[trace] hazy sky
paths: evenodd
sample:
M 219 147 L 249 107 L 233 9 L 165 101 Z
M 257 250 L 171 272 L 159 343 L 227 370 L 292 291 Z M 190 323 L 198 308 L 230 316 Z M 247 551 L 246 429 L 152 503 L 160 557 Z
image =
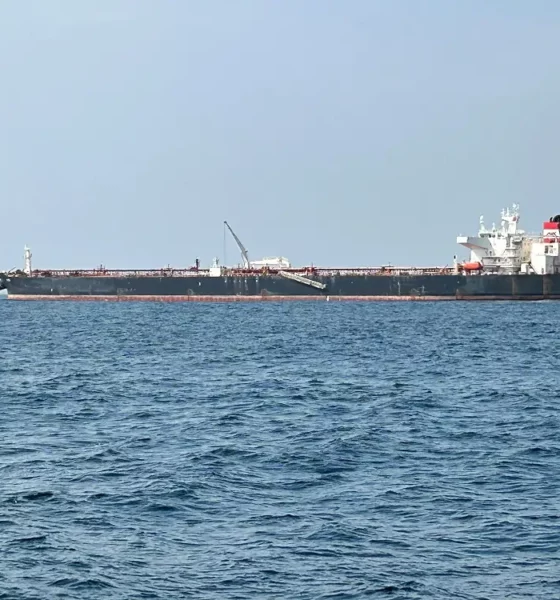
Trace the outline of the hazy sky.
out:
M 491 224 L 505 204 L 520 202 L 526 229 L 539 229 L 543 220 L 560 211 L 560 1 L 552 0 L 4 0 L 0 1 L 1 224 L 0 267 L 21 266 L 23 244 L 32 246 L 35 267 L 150 267 L 191 265 L 198 256 L 204 264 L 223 254 L 223 219 L 228 220 L 254 257 L 283 254 L 299 265 L 451 264 L 457 234 L 476 233 L 481 212 Z M 238 251 L 228 238 L 227 262 L 238 262 Z

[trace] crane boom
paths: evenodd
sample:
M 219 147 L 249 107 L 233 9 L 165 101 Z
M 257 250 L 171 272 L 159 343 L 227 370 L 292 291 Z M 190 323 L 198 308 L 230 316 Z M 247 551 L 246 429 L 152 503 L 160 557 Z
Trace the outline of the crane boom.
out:
M 227 222 L 228 221 L 224 221 L 224 225 L 227 227 L 235 241 L 242 255 L 243 263 L 244 268 L 250 268 L 250 264 L 248 252 L 240 240 Z

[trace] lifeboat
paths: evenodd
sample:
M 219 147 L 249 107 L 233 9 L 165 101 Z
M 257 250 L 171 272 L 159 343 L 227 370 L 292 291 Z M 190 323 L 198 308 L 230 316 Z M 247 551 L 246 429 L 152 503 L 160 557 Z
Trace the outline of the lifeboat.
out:
M 462 264 L 462 266 L 463 270 L 468 271 L 478 271 L 482 270 L 483 266 L 480 262 L 467 262 Z

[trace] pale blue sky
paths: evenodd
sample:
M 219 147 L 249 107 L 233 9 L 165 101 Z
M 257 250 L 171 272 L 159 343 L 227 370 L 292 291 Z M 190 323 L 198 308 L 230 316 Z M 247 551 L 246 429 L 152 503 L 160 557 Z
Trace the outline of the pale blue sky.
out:
M 0 4 L 1 219 L 0 266 L 20 266 L 23 244 L 31 245 L 37 267 L 149 267 L 190 265 L 198 255 L 204 264 L 223 252 L 223 219 L 229 221 L 254 257 L 283 254 L 299 265 L 450 264 L 457 234 L 476 232 L 480 212 L 497 221 L 501 206 L 519 201 L 527 229 L 538 229 L 543 220 L 560 211 L 560 121 L 560 2 L 556 0 L 3 0 Z M 228 239 L 228 263 L 239 255 Z

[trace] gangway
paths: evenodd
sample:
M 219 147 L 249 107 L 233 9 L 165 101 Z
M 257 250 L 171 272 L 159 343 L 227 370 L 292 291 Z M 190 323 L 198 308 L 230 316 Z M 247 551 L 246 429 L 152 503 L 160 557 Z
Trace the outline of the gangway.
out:
M 290 279 L 299 283 L 321 290 L 325 290 L 327 285 L 314 280 L 305 277 L 298 274 L 284 271 L 279 271 L 279 275 L 287 279 Z

